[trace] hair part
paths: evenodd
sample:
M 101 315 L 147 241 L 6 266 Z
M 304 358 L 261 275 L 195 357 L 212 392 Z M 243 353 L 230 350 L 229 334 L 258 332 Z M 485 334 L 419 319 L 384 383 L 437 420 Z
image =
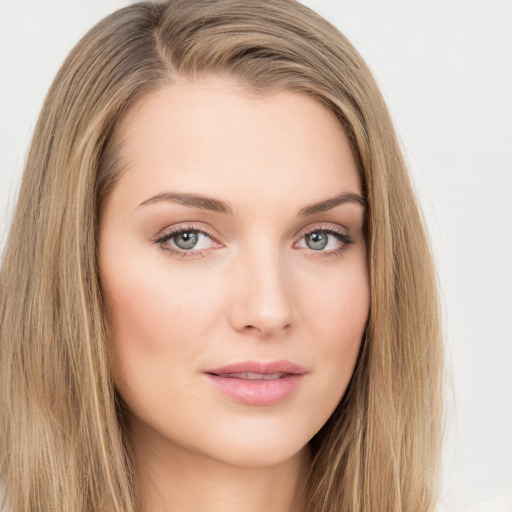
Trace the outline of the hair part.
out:
M 313 96 L 329 109 L 339 121 L 350 141 L 368 205 L 366 223 L 371 304 L 367 329 L 355 373 L 340 405 L 311 442 L 313 457 L 305 496 L 306 512 L 433 511 L 437 495 L 441 429 L 441 376 L 442 354 L 435 274 L 425 229 L 386 106 L 363 59 L 340 32 L 314 12 L 294 0 L 173 0 L 160 3 L 138 3 L 117 11 L 96 25 L 73 49 L 52 84 L 35 129 L 0 275 L 0 473 L 5 501 L 13 512 L 69 510 L 135 512 L 138 503 L 136 478 L 123 432 L 123 410 L 109 371 L 108 342 L 96 252 L 100 210 L 125 168 L 117 127 L 127 111 L 144 96 L 161 87 L 179 81 L 203 81 L 212 76 L 228 78 L 248 92 L 262 95 L 285 89 Z

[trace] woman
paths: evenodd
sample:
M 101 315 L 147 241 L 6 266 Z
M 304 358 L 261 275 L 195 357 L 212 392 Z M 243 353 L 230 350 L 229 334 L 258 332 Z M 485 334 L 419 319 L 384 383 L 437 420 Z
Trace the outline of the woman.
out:
M 9 510 L 136 510 L 431 511 L 436 506 L 441 420 L 441 350 L 434 270 L 422 222 L 384 102 L 363 60 L 337 30 L 306 7 L 292 1 L 230 0 L 193 2 L 182 0 L 158 4 L 140 3 L 118 11 L 93 28 L 73 50 L 54 81 L 36 128 L 1 273 L 1 479 Z

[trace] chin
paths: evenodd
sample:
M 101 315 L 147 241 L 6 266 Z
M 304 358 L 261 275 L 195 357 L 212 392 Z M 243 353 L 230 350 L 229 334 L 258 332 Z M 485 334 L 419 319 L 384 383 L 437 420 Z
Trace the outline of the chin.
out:
M 309 442 L 320 426 L 306 425 L 299 421 L 288 422 L 264 421 L 242 422 L 234 422 L 229 425 L 218 425 L 218 431 L 213 424 L 208 436 L 203 436 L 202 446 L 191 446 L 210 458 L 231 466 L 248 467 L 267 467 L 281 464 L 302 454 L 309 450 Z
M 216 454 L 215 459 L 220 462 L 226 465 L 231 466 L 251 468 L 266 468 L 280 465 L 304 455 L 310 451 L 308 445 L 303 445 L 287 446 L 283 444 L 276 446 L 275 443 L 269 446 L 254 446 L 240 445 L 237 443 L 233 443 L 222 453 Z

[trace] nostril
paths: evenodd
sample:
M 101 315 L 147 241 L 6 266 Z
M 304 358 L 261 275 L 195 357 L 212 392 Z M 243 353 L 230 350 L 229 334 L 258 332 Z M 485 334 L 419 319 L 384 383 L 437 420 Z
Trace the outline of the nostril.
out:
M 248 332 L 257 332 L 264 336 L 267 336 L 274 332 L 278 330 L 278 328 L 270 326 L 265 327 L 263 325 L 259 327 L 256 325 L 249 324 L 244 326 L 242 330 Z M 291 324 L 288 323 L 280 328 L 283 331 L 287 331 L 291 328 Z

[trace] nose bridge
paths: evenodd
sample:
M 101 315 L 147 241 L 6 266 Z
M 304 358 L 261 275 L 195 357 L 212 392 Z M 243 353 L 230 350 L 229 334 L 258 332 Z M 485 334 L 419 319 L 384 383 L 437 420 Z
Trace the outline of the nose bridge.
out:
M 234 300 L 232 312 L 232 323 L 237 330 L 254 331 L 262 335 L 271 335 L 290 326 L 293 307 L 292 301 L 291 278 L 285 264 L 283 251 L 274 243 L 258 243 L 253 243 L 240 252 L 234 284 L 235 288 Z

